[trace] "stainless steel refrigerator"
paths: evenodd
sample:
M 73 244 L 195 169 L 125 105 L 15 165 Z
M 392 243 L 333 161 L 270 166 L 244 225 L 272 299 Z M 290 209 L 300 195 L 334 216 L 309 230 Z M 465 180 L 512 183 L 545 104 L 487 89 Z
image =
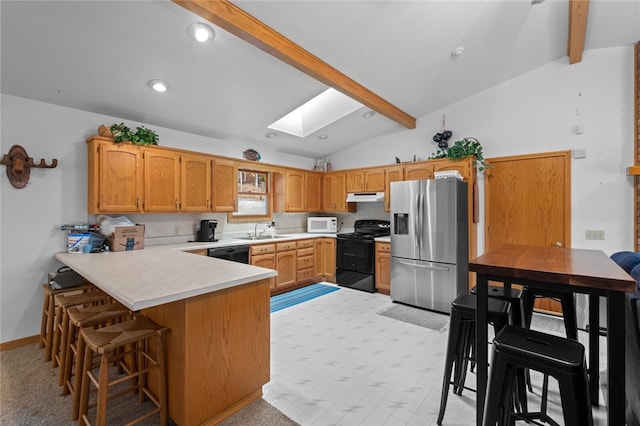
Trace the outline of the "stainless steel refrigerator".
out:
M 451 303 L 458 295 L 468 291 L 468 216 L 467 183 L 455 178 L 391 182 L 391 298 L 395 301 L 432 310 L 449 313 Z

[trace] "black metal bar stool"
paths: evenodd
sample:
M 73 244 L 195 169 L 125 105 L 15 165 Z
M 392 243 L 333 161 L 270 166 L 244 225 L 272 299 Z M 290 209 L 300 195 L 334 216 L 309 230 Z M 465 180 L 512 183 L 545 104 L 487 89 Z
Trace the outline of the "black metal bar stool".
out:
M 488 285 L 488 297 L 505 301 L 511 303 L 511 319 L 510 323 L 514 325 L 521 326 L 524 324 L 525 317 L 524 316 L 524 309 L 522 291 L 514 288 L 509 288 L 508 291 L 503 286 Z M 470 289 L 470 294 L 476 294 L 476 288 L 475 286 Z
M 527 286 L 524 286 L 522 295 L 524 312 L 524 323 L 526 328 L 530 328 L 533 313 L 535 298 L 546 297 L 559 300 L 562 306 L 562 314 L 565 326 L 566 336 L 571 339 L 577 340 L 577 322 L 575 305 L 573 292 L 569 292 L 547 289 L 543 289 L 537 288 L 533 289 Z
M 538 419 L 554 425 L 559 425 L 546 415 L 546 392 L 543 392 L 542 408 L 540 412 L 530 413 L 525 411 L 518 413 L 512 412 L 516 374 L 524 369 L 532 369 L 553 377 L 558 381 L 565 425 L 593 425 L 584 346 L 575 340 L 552 335 L 511 325 L 502 329 L 493 340 L 493 353 L 485 402 L 483 425 L 510 425 L 516 420 L 531 420 Z
M 464 294 L 457 297 L 451 304 L 451 313 L 448 342 L 446 356 L 440 407 L 437 425 L 441 424 L 444 417 L 450 384 L 454 386 L 454 393 L 461 395 L 463 389 L 470 389 L 465 387 L 466 373 L 473 349 L 474 343 L 477 296 L 473 294 Z M 488 298 L 488 318 L 496 333 L 509 323 L 511 308 L 510 303 L 494 298 Z M 453 372 L 454 378 L 450 378 Z

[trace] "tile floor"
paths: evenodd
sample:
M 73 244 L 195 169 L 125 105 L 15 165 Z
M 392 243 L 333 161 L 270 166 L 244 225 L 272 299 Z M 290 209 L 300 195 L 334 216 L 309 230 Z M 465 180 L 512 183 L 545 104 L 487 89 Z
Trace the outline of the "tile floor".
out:
M 390 297 L 380 294 L 371 294 L 346 288 L 340 290 L 277 312 L 271 315 L 271 381 L 263 388 L 265 400 L 302 425 L 389 425 L 435 425 L 439 408 L 444 360 L 448 335 L 447 329 L 436 331 L 376 314 L 392 305 Z M 462 397 L 450 393 L 443 425 L 471 425 L 475 423 L 475 392 L 464 391 Z M 549 414 L 562 424 L 561 412 L 555 401 L 559 400 L 556 390 L 551 389 Z M 593 409 L 594 424 L 606 425 L 606 410 L 601 407 Z M 533 373 L 534 393 L 539 394 L 541 377 Z M 468 374 L 467 385 L 475 388 L 475 374 Z M 586 333 L 580 332 L 581 340 L 586 339 Z

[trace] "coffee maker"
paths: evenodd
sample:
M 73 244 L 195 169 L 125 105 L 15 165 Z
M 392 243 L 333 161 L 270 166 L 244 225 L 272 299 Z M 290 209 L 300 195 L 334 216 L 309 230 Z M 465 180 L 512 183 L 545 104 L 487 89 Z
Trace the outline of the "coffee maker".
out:
M 217 226 L 217 220 L 210 219 L 200 220 L 200 228 L 198 232 L 198 239 L 197 237 L 198 242 L 213 242 L 217 241 L 215 238 L 215 230 Z

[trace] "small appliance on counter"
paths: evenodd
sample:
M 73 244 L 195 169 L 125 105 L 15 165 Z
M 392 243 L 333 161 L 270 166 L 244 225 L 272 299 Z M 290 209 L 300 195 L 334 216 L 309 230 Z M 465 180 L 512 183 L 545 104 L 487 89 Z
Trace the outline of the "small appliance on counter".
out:
M 307 233 L 337 233 L 337 217 L 307 217 Z
M 211 219 L 200 220 L 200 227 L 197 236 L 197 242 L 212 242 L 219 241 L 215 237 L 215 230 L 217 226 L 217 220 Z

